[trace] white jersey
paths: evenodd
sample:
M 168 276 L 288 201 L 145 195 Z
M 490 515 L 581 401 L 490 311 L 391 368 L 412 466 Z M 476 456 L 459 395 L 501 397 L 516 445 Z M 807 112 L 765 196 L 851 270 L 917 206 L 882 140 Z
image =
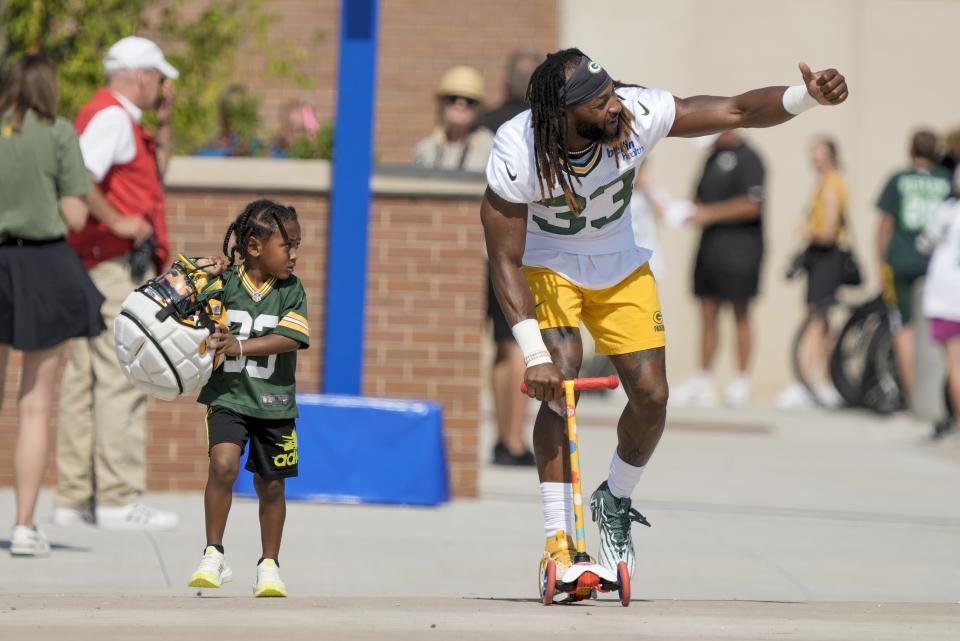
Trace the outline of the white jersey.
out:
M 603 289 L 618 283 L 650 259 L 651 248 L 638 246 L 634 239 L 629 208 L 637 168 L 658 141 L 670 132 L 676 115 L 673 95 L 663 90 L 623 86 L 615 91 L 625 106 L 634 114 L 633 129 L 637 133 L 628 140 L 626 152 L 616 151 L 598 144 L 593 146 L 571 180 L 581 210 L 579 214 L 570 211 L 559 184 L 553 184 L 553 193 L 541 194 L 534 156 L 534 137 L 529 110 L 523 112 L 501 126 L 496 135 L 486 171 L 489 188 L 507 201 L 528 204 L 527 233 L 523 265 L 545 267 L 587 289 Z
M 930 261 L 924 286 L 923 307 L 924 315 L 928 318 L 939 318 L 954 321 L 960 321 L 960 199 L 950 199 L 939 206 L 924 231 L 923 236 L 936 242 L 935 248 Z
M 659 251 L 656 215 L 648 197 L 639 189 L 635 189 L 630 204 L 633 234 L 636 246 L 651 251 L 648 260 L 652 273 L 657 281 L 662 281 L 665 276 L 665 266 Z M 664 190 L 654 187 L 652 189 L 654 198 L 656 198 L 661 206 L 665 206 L 669 201 L 669 196 Z

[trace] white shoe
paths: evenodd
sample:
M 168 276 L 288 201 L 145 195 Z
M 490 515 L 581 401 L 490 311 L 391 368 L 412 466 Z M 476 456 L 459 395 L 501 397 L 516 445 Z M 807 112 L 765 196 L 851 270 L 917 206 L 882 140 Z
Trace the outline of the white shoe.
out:
M 232 581 L 233 574 L 225 559 L 224 555 L 212 546 L 208 546 L 205 550 L 197 570 L 192 574 L 188 583 L 188 587 L 207 588 L 219 588 L 225 583 Z
M 257 567 L 257 582 L 254 588 L 254 597 L 286 597 L 287 593 L 285 585 L 280 577 L 279 571 L 279 567 L 273 559 L 264 559 Z
M 678 407 L 697 407 L 708 408 L 716 406 L 716 398 L 712 376 L 705 372 L 698 372 L 671 389 L 668 402 Z
M 832 384 L 825 382 L 816 386 L 814 390 L 816 397 L 820 404 L 828 408 L 838 408 L 844 406 L 844 399 Z
M 89 509 L 83 510 L 61 507 L 56 507 L 51 516 L 51 524 L 57 527 L 67 527 L 82 524 L 94 524 L 94 519 L 93 512 Z
M 96 511 L 96 521 L 98 526 L 104 529 L 125 530 L 171 530 L 176 528 L 179 522 L 179 517 L 176 513 L 154 509 L 138 502 L 126 506 L 116 507 L 105 507 L 97 506 Z
M 815 408 L 816 403 L 813 397 L 804 385 L 798 382 L 793 382 L 781 391 L 777 398 L 775 405 L 778 409 L 791 410 Z
M 741 408 L 747 406 L 751 400 L 751 389 L 749 379 L 743 375 L 739 375 L 730 382 L 727 386 L 724 399 L 727 406 L 733 408 Z
M 21 525 L 16 525 L 11 529 L 10 544 L 10 552 L 12 556 L 35 557 L 44 557 L 49 555 L 50 549 L 49 541 L 43 531 L 36 527 L 32 528 Z

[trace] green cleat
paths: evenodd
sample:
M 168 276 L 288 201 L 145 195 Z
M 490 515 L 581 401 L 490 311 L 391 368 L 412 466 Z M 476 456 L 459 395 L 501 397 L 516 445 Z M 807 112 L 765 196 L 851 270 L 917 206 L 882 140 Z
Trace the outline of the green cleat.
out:
M 634 547 L 630 530 L 632 522 L 638 522 L 650 528 L 650 524 L 644 516 L 631 506 L 631 498 L 617 498 L 608 489 L 608 484 L 605 480 L 592 495 L 590 505 L 593 521 L 598 523 L 600 538 L 598 562 L 616 574 L 619 561 L 625 562 L 630 575 L 632 577 L 635 565 Z

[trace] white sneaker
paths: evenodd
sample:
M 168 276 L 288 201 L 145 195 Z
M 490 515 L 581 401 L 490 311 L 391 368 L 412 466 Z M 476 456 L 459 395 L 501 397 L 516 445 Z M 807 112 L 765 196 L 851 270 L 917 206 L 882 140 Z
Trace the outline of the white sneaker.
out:
M 70 508 L 60 507 L 56 507 L 53 512 L 51 518 L 52 525 L 59 527 L 67 527 L 82 524 L 94 524 L 94 517 L 91 509 L 81 510 Z
M 202 558 L 196 571 L 192 574 L 188 583 L 188 587 L 207 588 L 219 588 L 225 583 L 232 581 L 233 574 L 225 559 L 224 555 L 212 546 L 208 546 L 205 550 Z
M 678 407 L 699 407 L 708 408 L 716 406 L 716 398 L 713 379 L 708 373 L 702 371 L 693 375 L 676 386 L 671 388 L 668 402 Z
M 257 582 L 254 588 L 254 597 L 286 597 L 287 593 L 285 585 L 280 577 L 279 571 L 279 567 L 273 559 L 264 559 L 257 567 Z
M 176 513 L 154 509 L 138 502 L 126 506 L 116 507 L 105 507 L 97 506 L 96 511 L 96 524 L 103 529 L 126 530 L 171 530 L 177 528 L 179 521 L 179 517 Z
M 750 403 L 751 397 L 751 388 L 749 380 L 746 376 L 739 375 L 730 382 L 727 386 L 724 399 L 727 406 L 733 408 L 741 408 L 746 406 Z
M 16 525 L 11 529 L 10 544 L 10 552 L 12 556 L 35 557 L 44 557 L 49 555 L 50 549 L 49 541 L 43 531 L 36 527 L 32 528 L 21 525 Z
M 820 404 L 828 408 L 838 408 L 844 406 L 844 399 L 831 383 L 824 382 L 816 386 L 814 390 L 816 397 Z
M 814 398 L 803 384 L 795 381 L 783 389 L 779 394 L 774 405 L 779 409 L 789 410 L 808 409 L 815 407 L 816 403 Z

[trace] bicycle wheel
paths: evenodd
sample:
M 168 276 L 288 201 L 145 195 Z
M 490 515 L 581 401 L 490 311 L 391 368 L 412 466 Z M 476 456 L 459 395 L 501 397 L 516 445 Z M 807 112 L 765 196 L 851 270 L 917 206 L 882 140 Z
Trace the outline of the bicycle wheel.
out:
M 863 405 L 879 414 L 887 414 L 905 408 L 892 341 L 892 335 L 885 321 L 877 329 L 870 341 L 867 351 L 867 361 L 862 385 Z
M 864 405 L 863 392 L 863 383 L 867 362 L 868 349 L 872 338 L 880 326 L 884 324 L 886 311 L 882 298 L 878 297 L 853 308 L 837 339 L 830 357 L 829 369 L 832 382 L 848 406 L 860 407 Z

